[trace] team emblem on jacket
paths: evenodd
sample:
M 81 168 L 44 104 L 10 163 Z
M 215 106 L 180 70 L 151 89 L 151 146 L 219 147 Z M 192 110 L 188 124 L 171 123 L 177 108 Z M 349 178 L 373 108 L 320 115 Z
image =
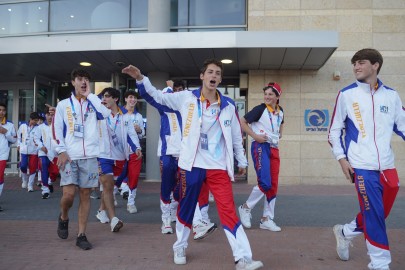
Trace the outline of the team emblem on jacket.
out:
M 382 105 L 380 107 L 380 112 L 383 113 L 388 113 L 389 111 L 389 110 L 388 106 Z
M 224 120 L 224 127 L 229 127 L 231 124 L 231 120 Z

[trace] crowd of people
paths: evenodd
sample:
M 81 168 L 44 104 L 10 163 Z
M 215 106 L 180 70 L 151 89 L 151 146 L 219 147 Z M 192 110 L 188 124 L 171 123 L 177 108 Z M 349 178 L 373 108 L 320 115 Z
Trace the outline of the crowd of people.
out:
M 111 232 L 119 232 L 124 224 L 115 211 L 117 189 L 128 200 L 127 211 L 132 214 L 137 213 L 135 201 L 142 161 L 141 140 L 145 135 L 142 116 L 136 109 L 138 95 L 159 111 L 160 117 L 160 133 L 157 150 L 160 160 L 161 180 L 160 203 L 162 225 L 161 234 L 172 234 L 174 221 L 177 239 L 173 246 L 173 260 L 175 264 L 187 264 L 186 253 L 190 233 L 196 241 L 203 238 L 217 230 L 217 224 L 211 222 L 208 215 L 209 193 L 215 198 L 220 222 L 232 251 L 236 269 L 258 269 L 264 266 L 262 262 L 254 260 L 245 228 L 251 228 L 251 211 L 264 196 L 263 213 L 258 223 L 260 229 L 280 232 L 281 228 L 274 222 L 280 165 L 279 146 L 284 124 L 284 109 L 279 105 L 283 89 L 277 82 L 269 82 L 263 89 L 263 102 L 239 118 L 236 103 L 217 89 L 223 77 L 223 63 L 214 59 L 207 59 L 200 70 L 201 88 L 186 91 L 183 81 L 166 81 L 167 87 L 161 91 L 155 88 L 137 66 L 129 65 L 121 71 L 136 80 L 138 92 L 130 90 L 122 94 L 126 103 L 120 106 L 121 91 L 107 87 L 97 96 L 90 91 L 90 74 L 84 70 L 74 70 L 71 74 L 71 82 L 74 88 L 70 97 L 59 102 L 56 107 L 46 106 L 44 117 L 35 112 L 31 113 L 28 123 L 21 124 L 16 132 L 13 124 L 6 120 L 7 105 L 0 103 L 0 196 L 4 185 L 4 171 L 10 150 L 10 145 L 16 143 L 20 155 L 21 187 L 33 192 L 35 175 L 40 171 L 42 199 L 49 198 L 58 175 L 62 189 L 57 234 L 62 239 L 67 239 L 69 234 L 69 211 L 73 204 L 75 193 L 79 192 L 78 231 L 75 244 L 84 251 L 93 248 L 86 235 L 87 222 L 90 210 L 90 193 L 100 187 L 101 199 L 96 216 L 101 223 L 110 223 Z M 364 49 L 357 52 L 351 60 L 356 81 L 338 93 L 329 133 L 329 142 L 346 178 L 355 183 L 361 211 L 351 223 L 333 226 L 337 253 L 341 260 L 348 260 L 350 242 L 356 236 L 364 234 L 370 259 L 369 269 L 388 269 L 391 261 L 385 222 L 400 186 L 390 143 L 393 131 L 405 139 L 405 110 L 396 91 L 386 86 L 377 77 L 384 61 L 381 54 L 375 49 Z M 232 191 L 236 161 L 239 175 L 245 174 L 248 164 L 243 146 L 242 131 L 252 138 L 251 153 L 257 181 L 245 203 L 236 208 Z

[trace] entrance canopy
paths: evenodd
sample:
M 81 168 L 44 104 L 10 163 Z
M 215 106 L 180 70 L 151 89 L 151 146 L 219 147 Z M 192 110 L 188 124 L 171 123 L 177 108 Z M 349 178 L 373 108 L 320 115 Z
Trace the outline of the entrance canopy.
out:
M 189 78 L 198 76 L 200 67 L 206 58 L 229 59 L 234 62 L 225 66 L 224 78 L 235 78 L 249 70 L 317 70 L 322 67 L 338 47 L 338 33 L 334 31 L 278 31 L 274 32 L 262 31 L 215 31 L 213 32 L 181 32 L 159 33 L 142 33 L 86 34 L 43 36 L 7 37 L 0 38 L 0 81 L 7 82 L 30 81 L 34 76 L 39 75 L 47 78 L 51 81 L 60 82 L 68 81 L 71 70 L 78 67 L 80 62 L 90 62 L 93 66 L 85 67 L 92 75 L 94 81 L 111 81 L 111 73 L 119 73 L 124 66 L 131 64 L 138 66 L 144 74 L 159 71 L 168 73 L 173 78 Z

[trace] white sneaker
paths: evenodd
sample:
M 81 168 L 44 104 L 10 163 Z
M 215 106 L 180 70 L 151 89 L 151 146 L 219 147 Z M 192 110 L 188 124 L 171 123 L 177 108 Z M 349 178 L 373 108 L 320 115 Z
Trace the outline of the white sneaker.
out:
M 240 259 L 236 265 L 236 270 L 253 270 L 258 269 L 263 267 L 263 263 L 260 261 L 249 260 L 244 258 L 242 259 Z
M 169 217 L 168 219 L 164 220 L 161 227 L 162 234 L 172 234 L 173 232 L 173 230 L 171 226 L 171 221 Z
M 104 224 L 107 223 L 111 222 L 110 221 L 105 210 L 98 210 L 96 216 L 99 221 Z
M 379 268 L 375 268 L 372 264 L 371 261 L 368 265 L 368 269 L 371 270 L 390 270 L 389 266 Z
M 351 244 L 351 240 L 347 240 L 344 236 L 342 232 L 343 228 L 343 225 L 338 224 L 333 227 L 333 231 L 336 239 L 336 250 L 338 255 L 341 260 L 345 261 L 349 260 L 349 245 L 353 245 Z
M 174 251 L 174 263 L 179 265 L 183 265 L 186 264 L 186 257 L 185 248 L 179 248 L 175 250 Z
M 123 226 L 123 222 L 116 217 L 115 217 L 113 218 L 112 218 L 111 222 L 110 226 L 111 224 L 111 231 L 114 232 L 118 232 Z
M 137 209 L 135 205 L 127 205 L 127 211 L 131 214 L 137 213 Z
M 261 221 L 260 224 L 260 228 L 262 229 L 266 229 L 274 232 L 278 232 L 281 231 L 281 228 L 278 226 L 276 224 L 273 220 L 268 217 L 269 218 L 265 221 Z
M 241 206 L 238 207 L 238 210 L 242 225 L 246 228 L 251 228 L 251 209 L 249 208 L 244 208 L 242 204 Z
M 193 235 L 194 240 L 200 240 L 208 236 L 216 230 L 217 226 L 215 223 L 211 223 L 211 222 L 208 223 L 204 221 L 201 221 L 195 225 L 193 225 Z

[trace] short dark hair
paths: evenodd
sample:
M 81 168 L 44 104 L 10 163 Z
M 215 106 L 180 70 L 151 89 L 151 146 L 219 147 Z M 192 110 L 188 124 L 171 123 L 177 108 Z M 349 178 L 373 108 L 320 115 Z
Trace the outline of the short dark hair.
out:
M 102 98 L 106 93 L 110 95 L 111 95 L 112 98 L 116 98 L 118 99 L 116 103 L 118 104 L 120 99 L 120 91 L 116 89 L 111 87 L 106 87 L 108 88 L 104 88 L 100 94 Z
M 38 112 L 33 112 L 31 113 L 30 114 L 30 119 L 42 119 L 42 118 L 39 114 Z
M 129 90 L 124 93 L 124 97 L 125 99 L 129 97 L 131 95 L 138 99 L 139 98 L 139 94 L 133 90 Z
M 379 66 L 377 70 L 377 74 L 379 74 L 379 72 L 383 64 L 383 58 L 381 54 L 378 50 L 370 48 L 366 48 L 361 50 L 360 50 L 355 53 L 351 60 L 352 65 L 353 64 L 357 61 L 362 60 L 369 60 L 371 64 L 379 63 Z
M 49 113 L 49 107 L 47 106 L 45 106 L 44 112 L 44 116 L 45 115 Z
M 7 105 L 4 103 L 0 103 L 0 107 L 4 107 L 7 111 Z
M 208 65 L 213 64 L 219 67 L 220 67 L 221 71 L 221 77 L 223 74 L 223 66 L 222 62 L 216 59 L 212 59 L 214 58 L 205 60 L 203 66 L 200 71 L 201 71 L 201 74 L 204 74 L 208 66 Z
M 90 75 L 86 70 L 80 69 L 74 69 L 71 73 L 71 80 L 74 81 L 76 77 L 85 77 L 89 79 L 90 80 L 91 80 L 91 76 Z
M 185 89 L 185 85 L 183 80 L 175 80 L 173 83 L 173 88 L 182 87 L 184 89 Z

